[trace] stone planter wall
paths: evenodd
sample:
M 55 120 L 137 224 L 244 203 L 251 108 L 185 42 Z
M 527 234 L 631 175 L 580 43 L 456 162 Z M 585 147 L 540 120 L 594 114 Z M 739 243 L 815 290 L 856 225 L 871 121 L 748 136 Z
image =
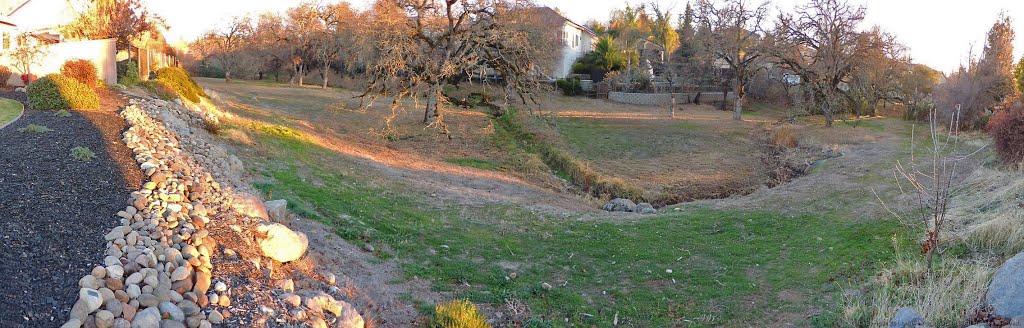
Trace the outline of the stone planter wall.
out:
M 613 91 L 609 92 L 608 99 L 615 102 L 638 105 L 666 106 L 671 104 L 671 94 L 667 93 L 630 93 Z M 695 93 L 675 93 L 677 104 L 683 104 L 690 103 L 695 95 Z M 701 96 L 703 101 L 706 102 L 721 100 L 722 96 L 722 92 L 704 92 Z M 735 99 L 734 93 L 730 93 L 727 98 L 731 100 Z

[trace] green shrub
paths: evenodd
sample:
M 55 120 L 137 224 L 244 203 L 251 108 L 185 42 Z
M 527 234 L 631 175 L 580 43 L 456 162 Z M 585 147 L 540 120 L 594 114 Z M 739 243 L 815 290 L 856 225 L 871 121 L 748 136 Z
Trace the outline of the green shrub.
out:
M 581 84 L 579 78 L 569 78 L 567 79 L 560 79 L 556 80 L 556 86 L 562 91 L 564 95 L 569 96 L 574 96 L 583 94 Z
M 96 154 L 88 148 L 82 147 L 76 147 L 71 150 L 71 156 L 76 159 L 80 161 L 89 161 L 95 158 Z
M 26 126 L 18 129 L 19 132 L 28 133 L 35 133 L 39 134 L 48 132 L 52 131 L 52 130 L 45 126 L 33 124 L 30 124 Z
M 590 74 L 591 72 L 592 66 L 586 63 L 581 62 L 577 61 L 579 62 L 573 64 L 572 67 L 572 72 L 575 74 Z
M 99 107 L 99 100 L 97 95 L 93 89 L 69 77 L 58 74 L 50 74 L 30 84 L 27 89 L 27 94 L 30 106 L 34 109 L 41 110 L 84 109 L 95 109 Z
M 187 72 L 180 68 L 176 67 L 167 67 L 157 70 L 157 79 L 166 83 L 181 97 L 192 102 L 199 102 L 201 96 L 206 98 L 206 95 L 202 89 L 195 81 L 190 78 Z
M 63 64 L 60 71 L 62 75 L 70 77 L 87 86 L 92 87 L 97 86 L 98 74 L 96 66 L 91 61 L 83 59 L 68 60 Z
M 435 305 L 435 314 L 430 326 L 434 328 L 480 328 L 491 327 L 486 321 L 486 319 L 477 309 L 474 305 L 467 300 L 454 300 L 449 302 Z
M 159 80 L 144 81 L 140 83 L 143 87 L 155 95 L 160 99 L 165 100 L 170 100 L 177 99 L 178 95 L 173 87 L 166 82 L 158 79 Z
M 139 78 L 138 65 L 132 60 L 125 60 L 117 63 L 118 83 L 128 86 L 137 84 L 139 82 Z
M 57 111 L 54 115 L 54 116 L 63 118 L 70 117 L 71 115 L 71 113 L 67 110 L 62 109 L 62 110 Z

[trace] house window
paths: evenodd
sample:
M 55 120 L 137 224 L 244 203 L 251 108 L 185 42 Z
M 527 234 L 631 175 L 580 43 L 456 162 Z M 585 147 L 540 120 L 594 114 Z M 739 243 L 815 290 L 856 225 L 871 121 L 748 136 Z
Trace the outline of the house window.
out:
M 3 35 L 3 49 L 5 49 L 6 50 L 11 48 L 10 41 L 10 35 L 8 32 L 4 32 Z

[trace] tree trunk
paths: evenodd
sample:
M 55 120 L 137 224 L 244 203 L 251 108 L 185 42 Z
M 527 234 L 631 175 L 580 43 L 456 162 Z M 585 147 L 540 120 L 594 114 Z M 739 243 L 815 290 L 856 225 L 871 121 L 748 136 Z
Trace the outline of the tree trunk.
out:
M 323 75 L 323 82 L 322 89 L 327 89 L 328 85 L 328 76 L 330 69 L 330 65 L 329 63 L 325 63 L 325 67 L 324 67 L 322 75 Z
M 435 119 L 438 117 L 437 107 L 439 99 L 437 94 L 440 86 L 432 84 L 427 94 L 426 107 L 425 107 L 423 124 L 433 124 Z
M 674 115 L 677 107 L 676 94 L 672 92 L 670 92 L 671 98 L 670 117 L 674 118 Z
M 300 88 L 303 87 L 304 83 L 304 76 L 306 72 L 305 73 L 304 65 L 300 64 L 299 67 L 298 81 L 298 85 Z
M 225 82 L 231 82 L 231 72 L 229 71 L 225 71 Z
M 291 87 L 295 87 L 296 83 L 296 79 L 298 78 L 300 69 L 298 65 L 293 64 L 292 70 L 291 71 L 291 75 L 289 78 L 289 86 Z
M 720 110 L 726 110 L 727 94 L 728 96 L 729 91 L 728 87 L 725 87 L 723 90 L 723 98 L 722 102 L 720 106 Z
M 737 98 L 734 103 L 734 108 L 733 119 L 736 120 L 742 120 L 741 115 L 742 109 L 742 105 L 745 95 L 741 94 L 743 93 L 738 93 L 738 94 Z
M 828 108 L 828 104 L 822 108 L 823 115 L 825 119 L 825 126 L 828 127 L 832 127 L 834 119 L 831 108 Z

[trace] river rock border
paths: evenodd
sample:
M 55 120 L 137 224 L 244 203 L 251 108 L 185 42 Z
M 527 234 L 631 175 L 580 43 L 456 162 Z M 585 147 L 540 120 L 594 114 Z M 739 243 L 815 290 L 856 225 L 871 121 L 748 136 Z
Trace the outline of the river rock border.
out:
M 256 235 L 263 245 L 277 237 L 279 244 L 270 248 L 290 247 L 292 251 L 284 259 L 278 254 L 260 254 L 282 262 L 297 259 L 305 254 L 308 243 L 303 235 L 277 223 L 270 223 L 266 207 L 241 179 L 244 170 L 240 161 L 209 141 L 205 131 L 195 131 L 216 118 L 208 113 L 199 113 L 180 104 L 152 99 L 133 99 L 120 113 L 130 126 L 121 139 L 134 152 L 136 161 L 146 177 L 141 189 L 130 194 L 127 206 L 116 214 L 120 224 L 104 236 L 107 246 L 103 263 L 79 280 L 80 291 L 67 322 L 61 327 L 209 327 L 226 321 L 233 301 L 231 279 L 215 280 L 212 259 L 218 249 L 218 242 L 207 229 L 212 219 L 227 220 L 232 231 Z M 281 279 L 273 294 L 282 301 L 263 300 L 253 317 L 261 317 L 249 323 L 303 321 L 313 326 L 325 326 L 325 319 L 339 327 L 363 327 L 363 319 L 350 305 L 322 291 L 294 291 L 292 279 Z M 264 258 L 247 258 L 256 268 L 272 266 L 274 262 Z M 230 256 L 243 256 L 225 248 L 222 252 Z

